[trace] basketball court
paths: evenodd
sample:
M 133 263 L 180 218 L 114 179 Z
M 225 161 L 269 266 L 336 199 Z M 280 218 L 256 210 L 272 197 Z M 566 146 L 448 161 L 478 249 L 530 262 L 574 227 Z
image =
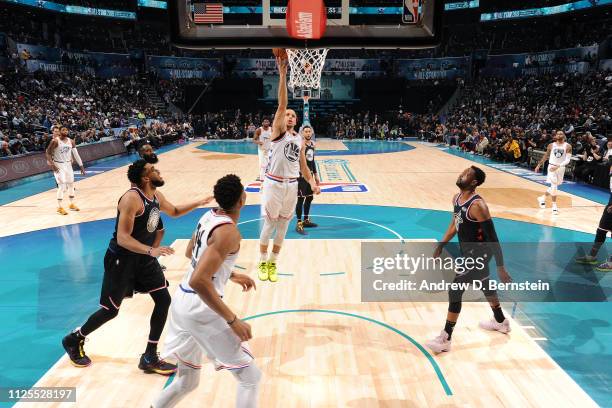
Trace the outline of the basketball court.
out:
M 509 335 L 481 330 L 477 322 L 490 318 L 491 310 L 486 302 L 465 302 L 450 352 L 433 356 L 424 343 L 439 333 L 449 304 L 445 302 L 362 302 L 362 244 L 370 242 L 436 242 L 443 236 L 451 219 L 457 176 L 466 168 L 477 164 L 488 174 L 479 192 L 489 205 L 501 241 L 527 244 L 592 242 L 607 196 L 568 186 L 559 195 L 560 216 L 538 208 L 536 198 L 545 188 L 542 182 L 490 161 L 412 139 L 400 141 L 349 141 L 317 139 L 316 163 L 320 173 L 322 193 L 314 198 L 311 217 L 320 226 L 305 236 L 297 235 L 293 219 L 279 261 L 279 282 L 257 282 L 257 290 L 244 293 L 230 282 L 223 300 L 254 329 L 250 347 L 264 375 L 260 388 L 260 407 L 469 407 L 535 406 L 580 407 L 611 406 L 612 370 L 612 309 L 608 302 L 503 302 L 504 311 L 513 329 Z M 137 367 L 153 304 L 145 294 L 123 302 L 119 316 L 88 336 L 87 351 L 94 364 L 81 370 L 72 366 L 61 345 L 61 338 L 96 310 L 103 273 L 103 257 L 113 230 L 118 198 L 130 187 L 125 175 L 133 156 L 122 156 L 88 167 L 90 174 L 76 182 L 81 211 L 61 217 L 54 213 L 55 190 L 50 178 L 19 189 L 0 190 L 0 254 L 4 260 L 0 306 L 4 358 L 3 384 L 77 388 L 76 403 L 18 403 L 24 407 L 149 407 L 156 394 L 170 384 L 174 378 L 143 374 Z M 164 195 L 175 204 L 211 194 L 215 180 L 229 173 L 238 175 L 247 189 L 247 201 L 238 225 L 243 238 L 236 269 L 256 279 L 261 222 L 257 150 L 251 141 L 210 141 L 177 145 L 159 152 L 158 168 L 165 179 Z M 313 47 L 398 47 L 426 47 L 438 42 L 440 2 L 418 2 L 412 22 L 385 20 L 378 27 L 362 27 L 348 0 L 328 5 L 328 28 L 320 40 L 307 40 Z M 287 36 L 283 12 L 273 0 L 262 0 L 261 26 L 203 25 L 190 22 L 189 2 L 170 2 L 170 13 L 177 22 L 173 29 L 175 43 L 195 49 L 250 47 L 304 47 L 304 40 Z M 183 254 L 198 220 L 207 209 L 201 208 L 184 217 L 172 219 L 164 215 L 165 244 L 173 246 L 176 254 L 161 259 L 173 295 L 190 262 Z M 215 372 L 212 364 L 204 363 L 199 387 L 178 406 L 229 407 L 235 403 L 235 379 L 226 371 Z M 564 269 L 566 281 L 584 287 L 598 287 L 609 297 L 612 276 L 572 265 Z M 506 257 L 509 273 L 539 275 L 540 269 L 523 270 L 519 260 Z M 392 16 L 409 18 L 405 11 Z M 406 7 L 398 0 L 396 9 Z

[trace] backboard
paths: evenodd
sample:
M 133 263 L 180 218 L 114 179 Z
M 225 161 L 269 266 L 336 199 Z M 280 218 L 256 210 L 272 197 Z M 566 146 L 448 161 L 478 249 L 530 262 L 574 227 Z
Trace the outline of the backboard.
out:
M 168 2 L 171 27 L 172 41 L 178 47 L 196 49 L 296 48 L 429 48 L 439 44 L 442 28 L 443 0 L 326 0 L 327 16 L 327 29 L 323 39 L 306 41 L 290 38 L 287 32 L 285 19 L 287 0 L 177 0 Z

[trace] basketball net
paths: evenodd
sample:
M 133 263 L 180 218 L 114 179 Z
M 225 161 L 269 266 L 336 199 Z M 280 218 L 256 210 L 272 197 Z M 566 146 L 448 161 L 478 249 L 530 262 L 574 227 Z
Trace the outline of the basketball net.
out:
M 292 92 L 295 88 L 320 89 L 321 76 L 326 56 L 329 50 L 324 48 L 318 49 L 286 49 L 290 67 L 290 71 L 288 85 Z

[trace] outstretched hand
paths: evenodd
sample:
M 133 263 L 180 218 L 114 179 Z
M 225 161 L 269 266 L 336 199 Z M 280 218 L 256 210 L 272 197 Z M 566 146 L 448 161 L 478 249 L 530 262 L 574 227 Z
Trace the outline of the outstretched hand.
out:
M 289 62 L 287 58 L 276 57 L 276 61 L 279 72 L 282 75 L 286 75 Z

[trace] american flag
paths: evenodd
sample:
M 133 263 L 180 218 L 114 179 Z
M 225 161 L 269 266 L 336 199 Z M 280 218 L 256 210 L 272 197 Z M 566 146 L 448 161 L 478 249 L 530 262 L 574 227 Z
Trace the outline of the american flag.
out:
M 223 5 L 220 3 L 197 3 L 193 5 L 194 15 L 194 22 L 197 23 L 209 24 L 214 23 L 224 23 L 223 14 Z

